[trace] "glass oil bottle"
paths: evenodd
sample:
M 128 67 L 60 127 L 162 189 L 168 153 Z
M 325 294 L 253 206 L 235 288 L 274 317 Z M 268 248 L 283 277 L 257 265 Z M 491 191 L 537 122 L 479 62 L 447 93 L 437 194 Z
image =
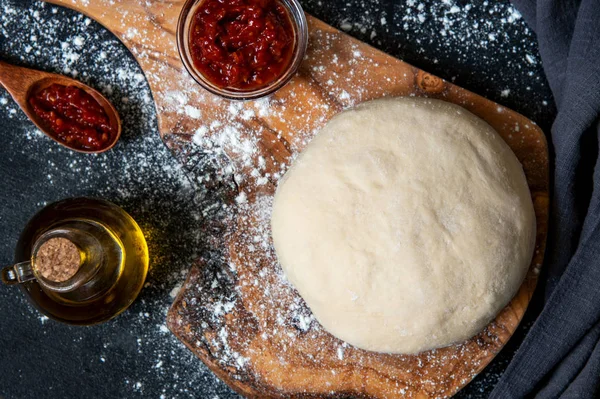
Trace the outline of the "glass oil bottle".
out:
M 89 325 L 104 322 L 123 312 L 135 299 L 143 286 L 148 268 L 148 249 L 143 233 L 135 221 L 121 208 L 107 201 L 88 198 L 75 198 L 65 200 L 49 205 L 36 214 L 27 224 L 18 242 L 15 255 L 15 265 L 2 269 L 2 281 L 6 284 L 18 284 L 38 310 L 49 317 L 62 322 L 79 325 Z M 59 267 L 61 253 L 56 251 L 65 251 L 76 247 L 74 256 L 66 257 L 72 262 L 76 262 L 73 275 L 58 280 L 45 273 L 54 261 Z M 56 250 L 44 258 L 50 247 Z M 67 244 L 62 246 L 55 243 Z

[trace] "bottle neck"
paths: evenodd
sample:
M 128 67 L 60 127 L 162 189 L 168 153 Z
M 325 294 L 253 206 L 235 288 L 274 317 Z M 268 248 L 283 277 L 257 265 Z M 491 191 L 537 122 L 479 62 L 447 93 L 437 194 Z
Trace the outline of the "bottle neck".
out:
M 17 264 L 4 269 L 2 273 L 2 280 L 7 284 L 15 284 L 22 283 L 35 279 L 46 293 L 58 301 L 68 303 L 78 303 L 92 299 L 105 293 L 115 285 L 123 269 L 124 253 L 121 241 L 109 229 L 97 222 L 85 219 L 72 219 L 63 222 L 53 227 L 41 235 L 33 244 L 30 261 Z
M 40 236 L 33 245 L 31 261 L 33 273 L 40 284 L 48 290 L 59 293 L 73 291 L 86 284 L 96 275 L 101 262 L 97 261 L 103 257 L 103 249 L 96 236 L 95 231 L 90 231 L 89 227 L 78 221 L 69 221 L 51 229 Z

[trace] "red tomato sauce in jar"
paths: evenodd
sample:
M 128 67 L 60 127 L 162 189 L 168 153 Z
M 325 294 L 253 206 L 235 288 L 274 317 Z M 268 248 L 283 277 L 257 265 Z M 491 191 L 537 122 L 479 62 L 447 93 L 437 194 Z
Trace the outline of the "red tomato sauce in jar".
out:
M 221 88 L 231 88 L 241 90 L 252 90 L 266 86 L 284 74 L 291 62 L 294 49 L 295 36 L 289 12 L 279 0 L 205 0 L 196 10 L 192 21 L 189 40 L 191 55 L 195 68 L 211 82 Z
M 36 116 L 48 126 L 58 140 L 72 147 L 82 150 L 89 150 L 94 151 L 102 149 L 110 144 L 115 133 L 105 110 L 92 96 L 82 89 L 76 87 L 54 84 L 31 95 L 28 100 L 31 107 Z

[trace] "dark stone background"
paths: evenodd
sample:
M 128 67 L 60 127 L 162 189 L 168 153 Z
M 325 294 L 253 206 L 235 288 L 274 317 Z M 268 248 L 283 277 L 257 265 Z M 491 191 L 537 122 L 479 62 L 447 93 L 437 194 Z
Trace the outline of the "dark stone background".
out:
M 165 330 L 164 321 L 173 289 L 182 282 L 202 240 L 198 235 L 202 211 L 194 201 L 200 189 L 189 182 L 160 141 L 149 89 L 134 58 L 114 36 L 97 24 L 71 11 L 34 1 L 0 0 L 0 60 L 74 76 L 102 90 L 116 105 L 124 121 L 124 134 L 119 144 L 108 153 L 93 157 L 69 152 L 40 134 L 0 87 L 0 225 L 3 235 L 0 245 L 0 264 L 10 264 L 17 237 L 27 220 L 45 204 L 64 198 L 84 195 L 105 198 L 123 206 L 137 220 L 146 233 L 152 257 L 147 287 L 128 311 L 106 324 L 86 328 L 66 326 L 44 318 L 29 306 L 18 288 L 0 286 L 0 398 L 185 398 L 190 397 L 216 399 L 237 397 Z M 416 0 L 397 1 L 337 0 L 303 0 L 306 11 L 399 58 L 518 111 L 548 130 L 555 111 L 551 95 L 542 71 L 534 35 L 506 1 Z M 487 396 L 509 361 L 539 308 L 535 302 L 518 332 L 491 365 L 457 396 L 478 398 Z M 74 37 L 84 38 L 84 45 L 78 45 Z

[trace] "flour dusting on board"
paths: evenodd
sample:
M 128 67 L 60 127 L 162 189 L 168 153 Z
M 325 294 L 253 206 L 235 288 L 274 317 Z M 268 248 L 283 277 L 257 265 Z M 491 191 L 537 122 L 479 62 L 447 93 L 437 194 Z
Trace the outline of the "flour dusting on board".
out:
M 175 200 L 191 193 L 198 205 L 192 210 L 186 232 L 197 235 L 193 242 L 203 242 L 201 255 L 204 265 L 191 281 L 182 297 L 186 312 L 178 321 L 184 331 L 187 325 L 195 328 L 186 332 L 196 347 L 208 353 L 239 379 L 252 379 L 253 362 L 260 358 L 256 343 L 262 341 L 265 348 L 282 353 L 292 353 L 307 364 L 327 361 L 333 370 L 347 363 L 370 365 L 371 355 L 329 338 L 298 295 L 288 283 L 276 261 L 270 235 L 270 212 L 274 190 L 293 158 L 332 115 L 365 99 L 378 89 L 369 77 L 369 70 L 355 68 L 367 61 L 373 68 L 386 68 L 379 61 L 368 59 L 357 47 L 340 54 L 330 52 L 338 38 L 335 34 L 323 33 L 312 45 L 311 72 L 335 101 L 327 102 L 303 96 L 300 111 L 292 121 L 285 118 L 287 106 L 276 97 L 243 103 L 228 102 L 203 92 L 184 71 L 174 71 L 175 89 L 154 91 L 158 110 L 186 123 L 160 126 L 173 133 L 168 146 L 185 155 L 182 168 L 166 154 L 150 155 L 160 143 L 155 132 L 149 132 L 153 137 L 130 138 L 139 155 L 122 161 L 124 184 L 114 192 L 107 189 L 106 194 L 122 201 L 144 192 L 143 176 L 137 174 L 140 169 L 160 167 L 162 175 L 144 190 L 166 190 Z M 340 21 L 339 27 L 377 42 L 376 26 L 414 31 L 411 40 L 424 40 L 423 23 L 431 18 L 438 21 L 443 45 L 479 48 L 503 43 L 506 38 L 496 33 L 492 26 L 469 19 L 470 5 L 462 6 L 450 0 L 426 7 L 418 1 L 408 0 L 402 7 L 401 23 L 392 15 L 374 20 L 365 13 Z M 106 76 L 100 80 L 88 74 L 82 66 L 82 58 L 97 55 L 100 64 L 118 52 L 113 44 L 107 44 L 85 31 L 91 21 L 83 16 L 72 16 L 76 31 L 55 50 L 51 64 L 58 71 L 95 84 L 124 110 L 134 103 L 143 105 L 142 117 L 151 118 L 152 99 L 145 85 L 145 78 L 137 68 L 125 67 L 105 71 Z M 149 372 L 170 379 L 169 357 L 184 356 L 180 345 L 174 343 L 163 322 L 168 304 L 179 291 L 188 266 L 181 265 L 180 269 L 152 281 L 146 289 L 164 291 L 164 299 L 140 303 L 136 326 L 141 332 L 136 346 L 152 356 L 153 364 Z M 30 36 L 13 45 L 30 64 L 62 26 L 43 15 L 58 13 L 56 8 L 42 3 L 25 12 L 4 2 L 0 29 L 15 21 L 17 11 L 35 27 Z M 140 44 L 132 50 L 141 63 L 148 62 L 146 77 L 155 88 L 167 87 L 160 78 L 173 67 L 165 64 L 153 64 L 152 33 L 144 28 L 132 28 L 132 15 L 124 15 L 121 29 L 125 39 Z M 444 364 L 459 364 L 473 348 L 466 345 L 450 350 L 436 350 L 407 360 L 406 372 L 418 375 L 432 386 L 436 381 L 426 379 L 429 373 Z M 221 392 L 207 374 L 172 377 L 182 386 L 164 388 L 165 396 L 196 396 L 195 387 L 186 380 L 212 385 L 201 393 L 203 397 Z M 112 162 L 114 154 L 98 156 L 95 165 L 74 156 L 69 162 L 74 171 L 83 175 Z M 493 5 L 485 2 L 491 13 L 503 13 L 504 23 L 522 25 L 520 14 L 507 4 Z M 254 314 L 266 322 L 240 337 L 232 324 L 240 320 L 252 326 Z M 502 50 L 523 52 L 524 61 L 533 68 L 539 61 L 527 42 L 520 48 Z M 126 385 L 134 392 L 143 394 L 146 384 L 141 378 L 127 376 Z M 239 245 L 235 260 L 222 250 L 224 238 Z M 0 102 L 15 119 L 18 111 L 7 98 L 0 96 Z M 405 395 L 411 388 L 401 384 L 391 388 L 390 395 Z M 31 142 L 45 139 L 35 128 L 27 134 Z M 315 341 L 327 343 L 316 353 L 306 342 Z M 291 371 L 298 365 L 286 364 L 286 356 L 273 357 Z M 390 74 L 384 77 L 391 84 L 407 78 Z M 275 147 L 274 156 L 263 157 L 265 145 Z M 119 1 L 104 0 L 105 8 L 118 7 Z M 456 377 L 469 380 L 477 367 L 476 361 L 470 374 Z M 312 7 L 325 7 L 325 2 L 311 1 Z M 72 0 L 74 4 L 89 5 L 89 0 Z M 507 87 L 501 91 L 504 98 L 512 94 Z M 332 381 L 348 377 L 332 373 Z M 494 335 L 480 338 L 493 344 Z M 188 368 L 200 364 L 189 358 Z M 260 123 L 260 119 L 269 121 L 269 128 Z M 235 231 L 227 229 L 233 224 L 240 227 Z M 99 362 L 115 361 L 101 356 Z M 305 87 L 312 82 L 299 82 Z M 211 104 L 204 109 L 199 104 Z
M 286 381 L 286 390 L 305 391 L 307 386 L 317 391 L 342 389 L 344 381 L 362 367 L 381 368 L 379 378 L 393 383 L 386 383 L 386 395 L 395 396 L 427 389 L 440 396 L 447 396 L 471 379 L 487 356 L 498 347 L 499 341 L 494 323 L 477 338 L 468 343 L 431 351 L 415 356 L 396 356 L 384 366 L 380 355 L 360 350 L 332 337 L 322 329 L 298 294 L 287 281 L 277 261 L 271 240 L 270 218 L 273 195 L 279 181 L 294 158 L 328 119 L 342 109 L 373 97 L 374 92 L 384 96 L 387 91 L 372 80 L 368 71 L 360 66 L 366 64 L 386 71 L 387 64 L 364 54 L 357 45 L 330 56 L 339 41 L 339 34 L 318 32 L 311 36 L 313 46 L 308 53 L 312 77 L 326 89 L 332 101 L 312 100 L 303 81 L 298 82 L 289 97 L 301 96 L 309 103 L 306 112 L 300 112 L 297 121 L 285 109 L 291 105 L 280 101 L 285 95 L 255 102 L 221 104 L 223 101 L 204 95 L 203 100 L 215 106 L 209 119 L 201 122 L 191 136 L 192 147 L 178 147 L 192 154 L 196 151 L 209 152 L 225 160 L 219 180 L 233 182 L 236 189 L 223 209 L 222 227 L 213 240 L 226 250 L 203 254 L 202 267 L 194 272 L 171 319 L 174 329 L 187 342 L 193 342 L 197 351 L 227 373 L 230 378 L 255 386 L 274 383 L 265 380 L 270 373 L 281 376 L 305 373 L 302 381 Z M 452 385 L 434 377 L 449 364 L 453 365 Z M 393 85 L 409 76 L 384 75 L 385 84 Z M 314 374 L 316 370 L 335 370 L 328 378 Z M 394 377 L 399 375 L 413 375 L 412 380 Z M 303 103 L 293 103 L 294 107 L 303 107 Z M 200 176 L 201 181 L 208 182 L 207 176 Z M 255 120 L 257 115 L 268 124 Z

